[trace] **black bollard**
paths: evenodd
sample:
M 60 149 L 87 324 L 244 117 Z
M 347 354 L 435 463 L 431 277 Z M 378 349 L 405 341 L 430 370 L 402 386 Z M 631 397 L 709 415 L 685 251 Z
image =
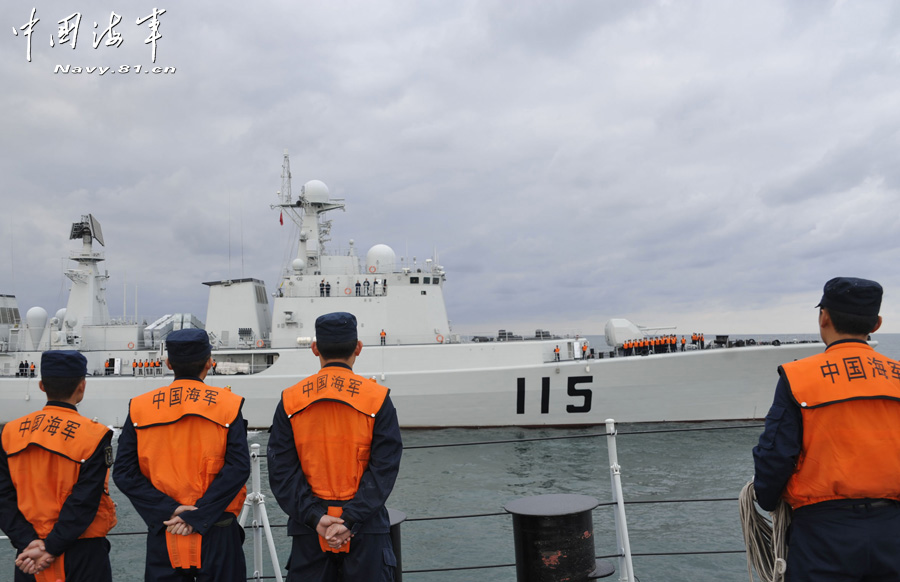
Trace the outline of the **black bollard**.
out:
M 394 553 L 396 561 L 394 580 L 396 582 L 402 582 L 402 562 L 401 539 L 401 523 L 406 520 L 407 516 L 404 512 L 389 508 L 388 509 L 390 524 L 390 534 Z
M 513 515 L 514 540 L 516 560 L 517 582 L 552 582 L 563 580 L 577 582 L 610 575 L 615 571 L 608 563 L 596 561 L 594 548 L 592 511 L 599 503 L 595 498 L 583 495 L 563 494 L 552 494 L 514 500 L 505 505 L 504 509 Z

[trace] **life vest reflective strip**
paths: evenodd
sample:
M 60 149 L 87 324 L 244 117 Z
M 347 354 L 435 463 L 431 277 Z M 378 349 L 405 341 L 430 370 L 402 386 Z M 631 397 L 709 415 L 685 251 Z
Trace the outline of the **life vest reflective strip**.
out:
M 19 509 L 41 539 L 47 538 L 58 520 L 60 511 L 78 479 L 81 466 L 95 451 L 109 431 L 107 427 L 80 415 L 76 411 L 63 407 L 48 405 L 42 409 L 6 424 L 2 434 L 2 446 L 8 457 L 10 475 L 16 490 Z M 115 506 L 109 495 L 108 486 L 109 474 L 108 470 L 96 516 L 78 539 L 103 537 L 117 524 Z
M 168 386 L 154 390 L 132 399 L 129 411 L 137 436 L 137 450 L 141 472 L 150 480 L 154 487 L 176 500 L 180 505 L 193 505 L 201 497 L 224 466 L 228 428 L 238 418 L 244 399 L 223 388 L 212 387 L 195 380 L 177 380 Z M 184 537 L 167 533 L 166 537 L 171 565 L 177 568 L 201 567 L 201 534 L 195 533 Z M 225 510 L 238 516 L 246 497 L 245 485 Z
M 877 353 L 872 347 L 859 342 L 842 342 L 831 346 L 822 354 L 785 364 L 778 370 L 787 380 L 793 397 L 801 407 L 803 446 L 795 471 L 789 480 L 783 498 L 794 508 L 835 499 L 879 498 L 900 500 L 900 456 L 895 454 L 900 447 L 900 363 Z

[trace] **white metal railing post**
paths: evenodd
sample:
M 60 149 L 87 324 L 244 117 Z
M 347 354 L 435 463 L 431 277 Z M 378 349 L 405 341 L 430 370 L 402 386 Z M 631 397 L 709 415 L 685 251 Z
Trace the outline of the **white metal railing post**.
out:
M 616 535 L 619 554 L 619 582 L 634 582 L 634 575 L 631 551 L 626 519 L 623 493 L 621 483 L 621 473 L 617 457 L 615 420 L 611 419 L 606 419 L 608 452 L 612 485 L 612 495 L 615 508 Z
M 239 523 L 243 528 L 250 509 L 253 513 L 253 520 L 251 526 L 253 530 L 253 552 L 254 568 L 253 579 L 262 581 L 263 573 L 263 566 L 262 535 L 265 534 L 270 556 L 275 572 L 275 577 L 278 582 L 283 582 L 282 576 L 272 533 L 265 506 L 265 497 L 261 492 L 260 465 L 259 453 L 260 447 L 258 443 L 251 445 L 251 487 L 252 491 L 248 493 L 239 518 Z

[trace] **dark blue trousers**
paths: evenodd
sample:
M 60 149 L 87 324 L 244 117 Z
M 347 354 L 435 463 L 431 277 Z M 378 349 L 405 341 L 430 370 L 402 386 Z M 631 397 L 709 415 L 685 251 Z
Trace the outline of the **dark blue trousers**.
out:
M 826 502 L 803 507 L 794 512 L 790 528 L 786 578 L 787 582 L 894 582 L 900 580 L 900 503 L 877 501 L 875 507 L 860 500 L 847 500 L 836 502 Z
M 201 547 L 201 558 L 202 568 L 178 569 L 172 568 L 165 540 L 165 529 L 158 535 L 148 534 L 145 574 L 145 582 L 246 582 L 247 574 L 245 558 L 242 546 L 244 538 L 244 531 L 235 518 L 229 525 L 223 527 L 213 526 L 202 536 Z
M 105 538 L 90 538 L 76 540 L 64 554 L 64 568 L 67 582 L 112 582 L 112 577 L 109 557 L 110 545 L 109 540 Z M 17 567 L 15 571 L 14 582 L 35 582 L 34 576 L 24 574 Z
M 396 560 L 391 543 L 390 534 L 359 534 L 351 539 L 349 553 L 322 552 L 317 535 L 293 535 L 292 550 L 287 566 L 288 571 L 287 582 L 393 582 Z

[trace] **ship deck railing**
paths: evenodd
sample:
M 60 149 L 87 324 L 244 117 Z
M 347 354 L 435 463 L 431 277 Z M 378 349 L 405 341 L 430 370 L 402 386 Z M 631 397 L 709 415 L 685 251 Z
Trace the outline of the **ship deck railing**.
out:
M 665 504 L 738 503 L 738 497 L 728 497 L 636 500 L 626 501 L 622 493 L 620 480 L 618 488 L 616 482 L 620 472 L 616 449 L 616 436 L 650 435 L 663 433 L 761 429 L 764 425 L 748 424 L 708 427 L 670 428 L 625 432 L 617 432 L 614 421 L 608 419 L 605 432 L 484 441 L 431 444 L 404 446 L 404 451 L 444 448 L 512 444 L 569 439 L 592 439 L 606 437 L 612 482 L 612 500 L 598 504 L 594 511 L 613 510 L 615 518 L 617 541 L 616 552 L 595 555 L 596 560 L 618 560 L 617 578 L 620 582 L 640 580 L 634 573 L 632 558 L 705 556 L 714 555 L 746 555 L 746 548 L 703 549 L 697 548 L 676 551 L 631 553 L 624 508 L 630 506 Z M 282 582 L 281 563 L 274 548 L 272 529 L 286 529 L 287 524 L 269 524 L 266 511 L 266 496 L 261 493 L 260 465 L 266 454 L 260 453 L 260 444 L 252 444 L 251 449 L 252 470 L 247 499 L 240 517 L 241 523 L 248 532 L 248 542 L 253 545 L 254 572 L 248 577 L 247 581 L 275 580 Z M 450 565 L 434 568 L 401 569 L 401 574 L 414 580 L 416 574 L 503 569 L 516 569 L 517 563 Z M 507 511 L 436 516 L 405 517 L 404 523 L 462 520 L 495 517 L 511 517 Z M 110 532 L 107 537 L 146 536 L 147 531 Z M 269 556 L 270 566 L 277 573 L 266 576 L 262 570 L 265 553 Z M 249 525 L 244 523 L 253 513 L 253 500 L 257 500 L 262 513 L 256 513 Z M 267 550 L 262 547 L 263 536 L 268 539 Z M 473 544 L 490 543 L 486 540 L 473 540 Z

